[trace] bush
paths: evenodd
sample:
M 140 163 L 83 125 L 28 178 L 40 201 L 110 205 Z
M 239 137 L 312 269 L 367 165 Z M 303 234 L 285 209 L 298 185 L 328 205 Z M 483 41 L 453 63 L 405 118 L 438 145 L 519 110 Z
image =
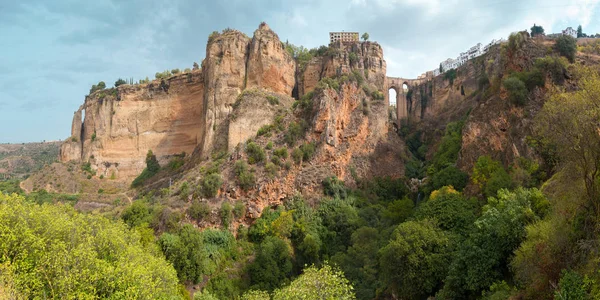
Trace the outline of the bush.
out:
M 201 183 L 201 193 L 203 197 L 207 198 L 211 198 L 215 196 L 222 185 L 223 181 L 221 177 L 218 173 L 211 173 L 204 177 L 204 178 Z
M 347 191 L 343 181 L 339 180 L 337 177 L 333 176 L 332 177 L 328 177 L 323 180 L 322 183 L 323 187 L 323 191 L 325 195 L 334 197 L 335 198 L 345 199 L 347 196 Z
M 187 209 L 186 213 L 187 213 L 189 217 L 198 222 L 200 222 L 211 214 L 211 209 L 208 203 L 202 202 L 201 202 L 197 200 L 194 201 L 193 201 L 191 206 Z
M 266 172 L 268 177 L 270 178 L 274 178 L 277 173 L 277 171 L 280 169 L 272 162 L 268 162 L 265 166 L 265 172 Z
M 237 201 L 234 205 L 233 210 L 234 216 L 239 219 L 245 217 L 246 213 L 246 205 L 241 201 Z
M 294 149 L 291 155 L 293 159 L 296 164 L 300 164 L 302 162 L 303 152 L 300 148 L 295 148 L 297 149 Z
M 282 159 L 286 159 L 288 157 L 288 153 L 287 148 L 281 147 L 283 148 L 276 149 L 273 153 L 273 155 Z
M 114 86 L 117 87 L 124 84 L 128 84 L 127 83 L 124 79 L 119 78 L 115 83 Z
M 457 73 L 456 69 L 452 69 L 447 71 L 444 73 L 444 78 L 445 80 L 449 80 L 451 86 L 452 85 L 453 85 L 454 80 L 457 78 Z
M 278 105 L 280 103 L 278 98 L 274 96 L 270 95 L 269 95 L 266 97 L 270 105 Z
M 302 151 L 303 155 L 302 157 L 304 161 L 309 161 L 312 157 L 314 155 L 315 149 L 315 144 L 313 143 L 306 143 L 300 146 L 300 150 Z
M 160 166 L 156 158 L 156 157 L 151 150 L 148 150 L 148 152 L 146 158 L 146 167 L 138 177 L 134 179 L 134 180 L 131 185 L 132 187 L 136 187 L 140 186 L 148 179 L 154 176 L 160 170 Z
M 265 147 L 265 149 L 270 150 L 274 149 L 273 148 L 273 142 L 271 141 L 269 141 Z
M 509 50 L 514 53 L 515 52 L 521 48 L 525 42 L 525 37 L 522 33 L 518 32 L 514 33 L 513 33 L 509 36 L 508 45 Z
M 262 125 L 257 132 L 257 136 L 261 136 L 269 134 L 273 128 L 273 125 Z
M 523 82 L 529 91 L 533 91 L 534 87 L 540 87 L 544 86 L 545 82 L 545 76 L 539 69 L 535 68 L 530 71 L 518 72 L 511 75 L 511 77 L 517 78 Z
M 556 51 L 558 51 L 560 55 L 565 57 L 572 63 L 574 62 L 576 53 L 577 51 L 577 40 L 571 36 L 563 35 L 558 38 L 557 38 L 555 46 Z
M 452 186 L 459 191 L 461 191 L 466 187 L 468 180 L 468 175 L 460 170 L 454 166 L 449 166 L 435 173 L 432 177 L 432 185 L 433 189 L 437 190 L 444 186 Z
M 230 226 L 232 220 L 233 214 L 232 215 L 233 210 L 232 206 L 227 201 L 223 201 L 221 207 L 220 212 L 221 222 L 222 220 L 222 225 L 227 228 Z
M 92 86 L 89 93 L 90 95 L 95 92 L 100 90 L 104 90 L 106 87 L 106 86 L 105 82 L 101 81 L 96 85 L 92 85 Z
M 259 163 L 264 161 L 266 157 L 265 151 L 258 145 L 253 142 L 251 142 L 247 144 L 246 148 L 246 152 L 248 156 L 248 163 L 251 164 Z
M 555 84 L 562 84 L 565 79 L 565 71 L 568 63 L 566 59 L 561 57 L 553 56 L 548 56 L 543 58 L 538 58 L 535 62 L 535 67 L 549 74 Z
M 171 74 L 176 75 L 174 74 L 179 74 L 180 72 L 180 70 L 176 68 L 177 69 L 172 69 L 171 72 Z
M 374 91 L 371 93 L 371 97 L 375 100 L 384 100 L 385 98 L 385 94 L 384 96 L 383 92 L 379 91 Z
M 255 184 L 255 178 L 254 174 L 250 171 L 246 162 L 240 160 L 235 163 L 234 168 L 238 182 L 239 185 L 242 189 L 246 191 L 253 187 Z
M 525 84 L 519 79 L 515 77 L 509 77 L 503 81 L 503 87 L 507 90 L 509 95 L 509 99 L 513 104 L 521 106 L 526 104 L 528 95 L 527 88 Z
M 494 160 L 489 156 L 482 156 L 478 158 L 473 169 L 473 173 L 471 178 L 474 183 L 478 185 L 481 191 L 488 197 L 495 196 L 497 191 L 502 188 L 512 188 L 512 181 L 509 175 L 501 164 L 500 162 Z
M 303 125 L 296 122 L 291 122 L 289 126 L 287 131 L 284 136 L 284 140 L 289 146 L 293 146 L 296 142 L 304 133 L 305 129 Z

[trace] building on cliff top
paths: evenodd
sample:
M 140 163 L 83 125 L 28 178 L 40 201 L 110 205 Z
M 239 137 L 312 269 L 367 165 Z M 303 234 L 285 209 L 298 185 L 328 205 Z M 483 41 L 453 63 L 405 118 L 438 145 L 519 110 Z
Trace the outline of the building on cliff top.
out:
M 576 38 L 578 37 L 577 32 L 576 30 L 571 27 L 567 27 L 566 29 L 562 31 L 562 34 L 565 35 L 572 36 L 570 37 Z
M 359 33 L 357 32 L 330 32 L 330 43 L 334 43 L 338 41 L 347 42 L 358 42 L 359 40 Z

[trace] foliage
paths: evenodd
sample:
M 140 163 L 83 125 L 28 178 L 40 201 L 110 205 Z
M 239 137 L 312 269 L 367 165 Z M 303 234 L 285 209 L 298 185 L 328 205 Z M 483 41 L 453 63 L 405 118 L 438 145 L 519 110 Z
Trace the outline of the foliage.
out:
M 555 48 L 560 55 L 565 57 L 573 64 L 577 50 L 577 40 L 570 36 L 566 35 L 562 35 L 556 39 Z
M 146 157 L 146 167 L 138 177 L 134 179 L 134 180 L 131 185 L 133 187 L 138 187 L 144 184 L 145 181 L 150 178 L 154 176 L 160 170 L 160 166 L 156 157 L 151 150 L 148 150 Z
M 531 36 L 534 37 L 538 35 L 544 35 L 544 28 L 541 26 L 539 26 L 535 24 L 531 27 Z
M 433 189 L 438 189 L 444 186 L 452 186 L 461 192 L 466 186 L 469 178 L 467 174 L 454 166 L 451 165 L 433 174 L 432 179 L 431 177 Z
M 283 147 L 281 148 L 277 148 L 279 149 L 274 150 L 273 155 L 282 159 L 286 159 L 288 157 L 288 153 L 287 148 Z
M 244 218 L 246 214 L 246 205 L 241 201 L 236 201 L 233 208 L 233 213 L 236 218 Z
M 538 115 L 535 122 L 535 131 L 554 145 L 563 165 L 571 164 L 577 168 L 579 177 L 584 180 L 589 206 L 596 214 L 600 213 L 600 183 L 598 179 L 600 174 L 600 137 L 597 122 L 600 118 L 600 110 L 597 96 L 600 92 L 600 75 L 592 69 L 581 67 L 576 71 L 579 81 L 579 89 L 573 92 L 554 92 L 546 102 L 542 110 Z
M 123 79 L 119 78 L 114 84 L 115 87 L 117 87 L 124 84 L 127 84 L 127 81 Z
M 96 85 L 92 85 L 92 86 L 89 93 L 90 95 L 97 91 L 102 90 L 103 90 L 107 87 L 106 86 L 105 82 L 101 81 Z
M 515 77 L 509 77 L 503 81 L 503 86 L 508 91 L 509 99 L 513 104 L 521 106 L 527 104 L 528 97 L 527 88 L 524 82 L 519 79 Z
M 284 140 L 289 146 L 293 146 L 299 138 L 303 136 L 305 131 L 305 126 L 302 124 L 295 122 L 291 122 L 284 136 Z
M 257 132 L 257 136 L 261 136 L 265 135 L 269 136 L 270 132 L 274 129 L 273 125 L 268 125 L 270 124 L 261 126 Z
M 525 237 L 525 227 L 538 218 L 532 209 L 533 202 L 539 201 L 538 196 L 539 191 L 519 188 L 514 193 L 504 189 L 499 191 L 497 197 L 488 197 L 488 204 L 484 206 L 481 216 L 475 221 L 473 229 L 459 246 L 453 260 L 443 289 L 438 295 L 441 299 L 456 298 L 465 298 L 469 295 L 478 295 L 483 289 L 487 289 L 491 284 L 500 279 L 506 268 L 509 258 Z
M 369 39 L 369 35 L 366 31 L 365 33 L 363 33 L 361 37 L 363 40 L 363 41 L 367 41 Z
M 267 95 L 266 97 L 270 105 L 278 105 L 280 103 L 278 98 L 274 96 L 270 95 Z
M 121 217 L 124 222 L 131 228 L 148 226 L 152 221 L 154 214 L 154 208 L 149 205 L 145 202 L 141 200 L 136 200 L 122 212 Z
M 302 158 L 304 155 L 303 151 L 299 148 L 297 148 L 292 151 L 292 155 L 291 155 L 293 159 L 296 164 L 300 164 L 302 162 Z
M 171 76 L 171 72 L 167 70 L 160 72 L 155 73 L 155 79 L 166 79 L 170 77 Z
M 395 200 L 389 203 L 386 208 L 382 213 L 382 217 L 387 223 L 391 225 L 396 224 L 403 222 L 409 218 L 412 214 L 413 209 L 414 205 L 413 201 L 407 197 L 403 197 L 405 198 Z
M 235 163 L 234 167 L 234 171 L 236 175 L 237 179 L 239 185 L 242 189 L 247 191 L 255 185 L 255 177 L 252 170 L 250 170 L 246 162 L 242 160 L 240 160 Z
M 222 179 L 220 174 L 216 173 L 212 173 L 207 175 L 206 175 L 202 181 L 201 182 L 201 193 L 203 197 L 207 198 L 211 198 L 216 196 L 219 190 L 223 183 L 223 179 Z
M 545 83 L 545 76 L 540 69 L 534 68 L 533 70 L 513 73 L 511 76 L 517 78 L 522 81 L 525 85 L 528 91 L 533 91 L 535 87 L 543 87 Z
M 444 187 L 439 190 L 434 191 L 428 201 L 420 205 L 416 213 L 416 219 L 435 219 L 439 227 L 444 230 L 448 230 L 460 233 L 468 232 L 475 220 L 475 203 L 466 199 L 463 195 L 457 192 L 450 187 Z
M 446 127 L 445 134 L 442 139 L 434 156 L 432 161 L 432 165 L 436 170 L 440 170 L 454 164 L 457 161 L 459 152 L 462 144 L 462 129 L 464 125 L 464 121 L 454 122 L 448 123 Z
M 320 270 L 313 266 L 305 269 L 303 273 L 288 286 L 276 291 L 273 296 L 273 300 L 310 299 L 337 299 L 346 300 L 355 299 L 353 292 L 353 288 L 342 272 L 328 265 L 324 265 Z
M 549 74 L 555 84 L 562 84 L 565 80 L 565 74 L 568 62 L 565 58 L 556 56 L 548 56 L 536 59 L 535 64 L 535 68 L 542 70 L 547 74 Z
M 202 234 L 191 225 L 185 224 L 178 232 L 173 234 L 169 233 L 163 233 L 159 238 L 158 243 L 167 260 L 172 263 L 181 282 L 187 282 L 198 283 L 203 275 L 211 272 L 209 268 L 210 263 L 208 254 L 205 249 Z
M 269 162 L 265 164 L 265 171 L 268 177 L 270 178 L 274 178 L 279 170 L 279 167 L 272 162 Z
M 480 190 L 488 197 L 494 196 L 499 189 L 504 188 L 511 188 L 513 184 L 509 174 L 506 171 L 500 162 L 494 160 L 489 156 L 482 156 L 478 158 L 473 169 L 472 179 L 474 183 L 478 185 Z
M 525 35 L 520 32 L 514 32 L 516 33 L 511 33 L 508 40 L 508 47 L 510 51 L 514 54 L 517 50 L 521 49 L 524 44 L 526 40 Z
M 321 235 L 323 243 L 323 247 L 325 254 L 330 256 L 340 251 L 344 251 L 348 245 L 349 246 L 352 233 L 359 227 L 359 217 L 356 209 L 348 203 L 348 200 L 339 199 L 335 199 L 322 201 L 317 211 L 318 216 L 321 218 L 323 227 Z
M 292 268 L 292 256 L 290 246 L 283 240 L 274 236 L 268 236 L 262 241 L 258 247 L 255 259 L 249 267 L 249 273 L 251 280 L 252 288 L 257 289 L 271 291 L 279 287 L 288 282 L 291 276 Z
M 177 281 L 175 270 L 162 258 L 154 255 L 150 248 L 144 247 L 140 241 L 140 235 L 134 230 L 130 230 L 122 223 L 113 221 L 98 215 L 77 213 L 72 207 L 63 205 L 40 205 L 29 203 L 21 196 L 0 194 L 0 254 L 0 264 L 13 279 L 15 291 L 34 299 L 54 298 L 69 299 L 94 299 L 98 298 L 131 299 L 167 298 L 177 294 Z
M 589 283 L 585 282 L 581 275 L 573 271 L 564 270 L 558 284 L 558 290 L 555 292 L 554 299 L 585 300 L 590 298 L 588 294 L 589 287 Z
M 266 157 L 265 151 L 257 144 L 253 142 L 251 142 L 246 145 L 246 152 L 248 156 L 248 163 L 250 164 L 254 164 L 259 163 L 264 161 Z
M 450 240 L 446 234 L 431 221 L 427 220 L 420 221 L 409 221 L 401 224 L 395 229 L 389 244 L 380 250 L 380 262 L 382 277 L 388 288 L 395 294 L 404 295 L 411 299 L 422 298 L 432 294 L 441 283 L 445 276 L 451 256 L 449 249 Z
M 331 197 L 345 199 L 347 196 L 347 191 L 343 181 L 339 180 L 337 177 L 333 176 L 324 179 L 322 182 L 324 194 Z
M 186 212 L 190 218 L 199 222 L 203 220 L 210 215 L 211 211 L 211 209 L 207 202 L 201 202 L 197 200 L 192 201 L 192 205 L 188 208 Z
M 444 73 L 444 80 L 448 80 L 450 83 L 450 85 L 453 85 L 454 80 L 457 78 L 457 73 L 456 69 L 452 69 L 447 71 Z
M 221 223 L 223 227 L 227 228 L 230 226 L 233 216 L 233 208 L 229 202 L 225 201 L 223 201 L 221 205 L 220 212 L 219 212 L 221 219 Z

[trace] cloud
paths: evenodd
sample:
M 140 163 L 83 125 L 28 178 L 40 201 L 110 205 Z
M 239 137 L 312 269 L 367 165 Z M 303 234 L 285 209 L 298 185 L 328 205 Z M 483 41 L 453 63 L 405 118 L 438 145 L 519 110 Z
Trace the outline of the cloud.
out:
M 329 1 L 309 0 L 284 1 L 276 0 L 179 1 L 147 0 L 98 0 L 91 2 L 75 0 L 31 0 L 27 1 L 0 1 L 0 47 L 2 54 L 0 65 L 0 127 L 7 128 L 9 120 L 22 120 L 18 132 L 3 134 L 2 139 L 20 141 L 58 138 L 68 135 L 73 110 L 80 106 L 91 85 L 101 80 L 110 85 L 119 77 L 140 79 L 166 69 L 191 67 L 192 63 L 203 60 L 209 33 L 231 27 L 251 35 L 263 20 L 283 39 L 309 48 L 328 43 L 328 32 L 341 30 L 366 32 L 383 46 L 389 75 L 410 78 L 437 67 L 440 61 L 457 55 L 477 42 L 485 43 L 494 38 L 507 37 L 510 32 L 528 28 L 535 23 L 540 24 L 549 32 L 556 32 L 567 27 L 582 24 L 587 33 L 600 32 L 600 24 L 597 12 L 599 0 L 513 0 L 497 0 L 486 2 L 471 0 L 374 0 Z M 52 120 L 51 126 L 45 126 L 38 120 Z M 38 126 L 44 127 L 43 135 Z

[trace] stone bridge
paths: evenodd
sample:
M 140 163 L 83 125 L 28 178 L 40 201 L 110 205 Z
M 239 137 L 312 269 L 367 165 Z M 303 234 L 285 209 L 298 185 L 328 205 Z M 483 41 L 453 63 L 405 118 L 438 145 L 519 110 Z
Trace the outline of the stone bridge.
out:
M 396 93 L 396 100 L 397 120 L 408 117 L 409 113 L 409 104 L 407 99 L 407 95 L 408 91 L 425 82 L 426 82 L 432 78 L 412 79 L 408 79 L 397 77 L 386 77 L 384 94 L 386 103 L 390 106 L 389 91 L 390 89 L 394 89 Z M 404 87 L 405 83 L 407 87 L 406 92 Z

